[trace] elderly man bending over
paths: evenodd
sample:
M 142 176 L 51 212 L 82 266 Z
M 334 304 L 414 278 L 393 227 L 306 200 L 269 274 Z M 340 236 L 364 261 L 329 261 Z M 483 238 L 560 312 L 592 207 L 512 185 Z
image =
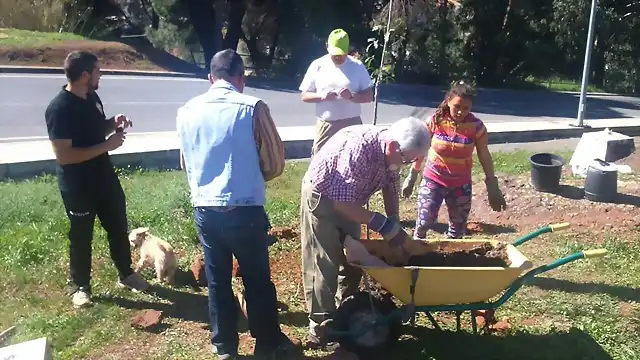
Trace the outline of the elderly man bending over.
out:
M 346 262 L 343 250 L 344 235 L 349 235 L 356 239 L 360 238 L 361 224 L 366 224 L 388 241 L 401 244 L 409 237 L 399 224 L 399 171 L 402 165 L 409 164 L 426 154 L 430 145 L 430 135 L 425 123 L 413 117 L 398 121 L 386 129 L 369 125 L 355 125 L 339 130 L 314 156 L 302 182 L 301 199 L 301 227 L 303 280 L 310 323 L 306 346 L 314 348 L 334 348 L 335 344 L 329 342 L 316 327 L 324 321 L 329 320 L 342 300 L 357 291 L 362 274 L 360 269 L 350 266 Z M 378 190 L 382 191 L 386 215 L 366 210 L 364 206 L 372 195 Z

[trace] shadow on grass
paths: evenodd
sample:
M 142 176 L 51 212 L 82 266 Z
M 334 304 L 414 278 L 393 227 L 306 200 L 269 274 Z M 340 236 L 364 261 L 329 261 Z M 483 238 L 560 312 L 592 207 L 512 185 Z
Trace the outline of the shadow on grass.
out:
M 578 359 L 609 360 L 613 358 L 588 334 L 575 328 L 571 328 L 566 332 L 561 332 L 538 335 L 520 331 L 507 335 L 475 335 L 465 332 L 439 331 L 424 327 L 407 327 L 404 332 L 411 338 L 401 340 L 394 346 L 384 350 L 371 359 L 394 359 L 401 360 L 416 359 L 461 360 L 465 359 L 502 360 L 553 360 L 559 359 L 568 360 Z
M 545 277 L 535 277 L 529 285 L 531 286 L 535 286 L 543 290 L 556 290 L 573 293 L 587 294 L 594 293 L 606 294 L 617 298 L 622 301 L 633 302 L 640 302 L 640 289 L 621 286 L 598 283 L 578 283 L 571 281 Z
M 150 301 L 129 299 L 118 296 L 98 296 L 96 300 L 97 302 L 113 304 L 123 308 L 137 310 L 145 310 L 149 309 L 162 311 L 164 317 L 169 317 L 197 323 L 208 324 L 209 320 L 208 311 L 208 299 L 205 295 L 173 290 L 173 289 L 152 285 L 148 293 L 168 301 L 171 304 L 159 303 Z
M 564 198 L 574 200 L 580 200 L 585 198 L 585 192 L 583 188 L 570 185 L 562 184 L 556 194 Z M 623 205 L 629 205 L 637 207 L 640 207 L 640 197 L 635 195 L 628 194 L 622 193 L 618 193 L 610 203 L 614 204 Z
M 304 312 L 298 311 L 284 311 L 279 314 L 279 319 L 281 324 L 296 327 L 306 328 L 309 324 L 308 314 Z

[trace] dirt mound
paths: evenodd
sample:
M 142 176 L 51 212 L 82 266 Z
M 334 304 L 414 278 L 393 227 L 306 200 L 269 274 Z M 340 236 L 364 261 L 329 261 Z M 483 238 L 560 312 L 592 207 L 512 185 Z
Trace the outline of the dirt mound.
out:
M 290 240 L 295 239 L 298 235 L 298 233 L 291 227 L 276 227 L 278 226 L 271 228 L 269 231 L 269 235 L 274 237 L 280 240 Z
M 147 310 L 142 310 L 136 313 L 131 320 L 131 324 L 134 328 L 143 329 L 149 329 L 158 326 L 162 322 L 163 316 L 163 312 L 161 311 L 150 309 L 145 309 Z
M 441 249 L 421 255 L 409 257 L 408 266 L 417 266 L 434 267 L 438 266 L 455 267 L 507 267 L 511 264 L 506 249 L 506 244 L 500 242 L 497 246 L 493 246 L 490 242 L 484 242 L 468 249 L 454 250 Z
M 619 194 L 617 203 L 600 203 L 587 200 L 583 197 L 583 179 L 567 178 L 563 179 L 560 191 L 555 194 L 538 192 L 530 185 L 528 177 L 504 177 L 501 186 L 508 204 L 508 210 L 501 212 L 495 212 L 491 210 L 486 200 L 486 189 L 480 184 L 475 185 L 474 205 L 470 216 L 470 220 L 491 224 L 498 224 L 517 227 L 518 232 L 529 231 L 535 228 L 549 224 L 569 222 L 574 229 L 583 229 L 606 230 L 618 228 L 630 228 L 640 224 L 640 214 L 637 210 L 640 203 L 640 185 L 635 181 L 618 181 L 618 188 Z
M 68 40 L 35 47 L 7 46 L 6 45 L 0 46 L 0 65 L 25 66 L 36 66 L 59 67 L 63 66 L 64 60 L 68 53 L 74 50 L 84 50 L 92 52 L 100 58 L 102 64 L 102 68 L 128 70 L 147 70 L 164 71 L 166 69 L 151 62 L 142 54 L 131 46 L 117 42 L 84 40 Z

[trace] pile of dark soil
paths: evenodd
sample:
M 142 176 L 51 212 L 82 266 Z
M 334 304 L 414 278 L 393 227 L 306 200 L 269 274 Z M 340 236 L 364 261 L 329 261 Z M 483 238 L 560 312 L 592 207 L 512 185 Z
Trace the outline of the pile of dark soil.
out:
M 410 257 L 407 266 L 438 267 L 436 266 L 449 267 L 509 267 L 511 264 L 506 249 L 506 244 L 501 243 L 494 247 L 490 242 L 485 242 L 471 248 L 452 250 L 442 249 L 424 254 Z

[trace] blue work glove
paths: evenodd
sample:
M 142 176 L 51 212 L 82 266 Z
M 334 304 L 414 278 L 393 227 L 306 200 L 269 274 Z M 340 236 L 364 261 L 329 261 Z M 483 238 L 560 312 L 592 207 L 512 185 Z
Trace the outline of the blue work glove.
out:
M 409 239 L 408 235 L 400 225 L 398 216 L 386 217 L 380 213 L 375 212 L 368 224 L 370 228 L 382 235 L 383 239 L 388 240 L 393 247 L 402 246 Z

